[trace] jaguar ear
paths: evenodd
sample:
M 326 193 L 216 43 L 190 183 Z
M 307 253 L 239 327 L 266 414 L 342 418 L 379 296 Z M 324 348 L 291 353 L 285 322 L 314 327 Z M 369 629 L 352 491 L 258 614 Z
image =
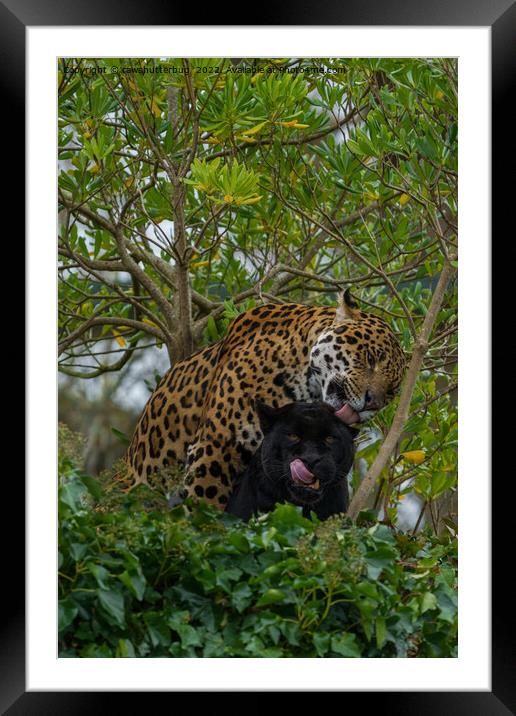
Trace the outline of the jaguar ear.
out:
M 360 310 L 358 305 L 351 293 L 350 289 L 348 287 L 343 293 L 339 294 L 334 322 L 334 325 L 338 325 L 343 323 L 348 320 L 352 320 L 358 318 Z
M 255 408 L 259 419 L 261 431 L 264 435 L 271 431 L 278 416 L 279 409 L 267 405 L 258 399 L 255 399 Z

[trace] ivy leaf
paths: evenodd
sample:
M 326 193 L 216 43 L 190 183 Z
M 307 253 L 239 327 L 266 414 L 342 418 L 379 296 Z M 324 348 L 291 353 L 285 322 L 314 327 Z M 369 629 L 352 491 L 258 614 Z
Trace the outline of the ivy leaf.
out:
M 147 582 L 144 576 L 137 573 L 126 570 L 118 576 L 120 580 L 140 602 L 143 598 Z
M 386 634 L 386 625 L 384 617 L 377 617 L 376 622 L 376 641 L 378 649 L 382 648 L 385 642 Z
M 331 650 L 343 657 L 354 658 L 358 658 L 362 655 L 360 649 L 356 641 L 356 634 L 345 633 L 339 636 L 333 636 L 331 639 Z
M 71 624 L 78 613 L 78 605 L 69 598 L 59 601 L 58 606 L 58 628 L 60 632 L 63 631 Z
M 423 614 L 427 611 L 435 609 L 437 606 L 437 600 L 435 594 L 429 592 L 425 592 L 422 597 L 421 602 L 421 614 Z
M 105 611 L 108 614 L 112 617 L 118 626 L 123 627 L 125 624 L 125 609 L 123 596 L 119 593 L 113 590 L 99 589 L 97 591 L 99 602 L 102 607 Z
M 313 636 L 313 643 L 316 650 L 317 656 L 324 657 L 327 653 L 330 647 L 331 638 L 330 634 L 324 633 L 315 633 Z

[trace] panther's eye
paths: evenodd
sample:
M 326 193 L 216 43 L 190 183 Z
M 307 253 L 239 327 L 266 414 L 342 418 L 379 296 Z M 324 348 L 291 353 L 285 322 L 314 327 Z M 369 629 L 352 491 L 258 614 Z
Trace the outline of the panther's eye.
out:
M 335 439 L 333 436 L 328 436 L 324 438 L 324 442 L 328 445 L 331 445 L 333 442 L 334 444 Z
M 298 435 L 294 434 L 288 434 L 287 437 L 291 442 L 295 443 L 299 442 L 300 439 Z
M 368 364 L 370 367 L 374 367 L 375 363 L 375 357 L 372 353 L 368 351 L 366 355 L 367 360 Z

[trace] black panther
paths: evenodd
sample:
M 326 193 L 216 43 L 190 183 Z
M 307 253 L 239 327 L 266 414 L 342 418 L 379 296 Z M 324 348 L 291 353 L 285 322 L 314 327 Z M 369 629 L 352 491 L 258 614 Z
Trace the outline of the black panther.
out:
M 245 470 L 235 481 L 226 511 L 247 521 L 251 516 L 272 510 L 276 503 L 288 502 L 302 507 L 303 516 L 309 517 L 311 510 L 322 520 L 347 510 L 349 497 L 346 477 L 353 463 L 355 449 L 353 440 L 359 432 L 335 416 L 334 408 L 322 402 L 309 403 L 297 401 L 275 409 L 256 400 L 256 405 L 263 441 Z

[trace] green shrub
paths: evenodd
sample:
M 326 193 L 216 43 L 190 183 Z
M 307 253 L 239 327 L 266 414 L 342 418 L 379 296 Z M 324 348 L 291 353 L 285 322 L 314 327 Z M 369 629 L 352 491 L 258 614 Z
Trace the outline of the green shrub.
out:
M 164 510 L 144 486 L 120 496 L 115 507 L 105 508 L 102 483 L 71 469 L 61 481 L 59 492 L 59 641 L 61 657 L 450 657 L 457 656 L 456 540 L 439 541 L 426 533 L 411 537 L 379 524 L 353 526 L 345 517 L 336 517 L 322 523 L 303 518 L 295 506 L 279 505 L 276 510 L 247 524 L 206 506 Z

